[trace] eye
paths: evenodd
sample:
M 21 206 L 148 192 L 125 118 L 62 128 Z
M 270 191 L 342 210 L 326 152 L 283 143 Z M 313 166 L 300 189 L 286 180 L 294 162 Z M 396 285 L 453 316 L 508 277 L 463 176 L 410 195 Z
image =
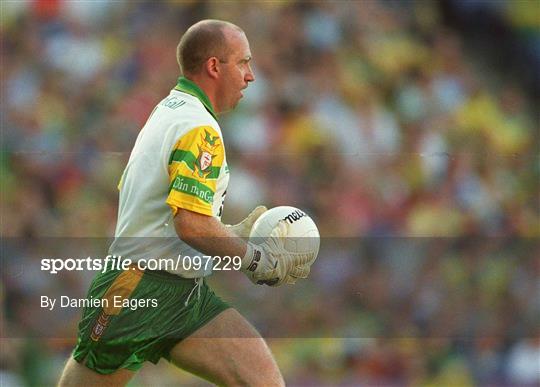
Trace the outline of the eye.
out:
M 239 63 L 242 64 L 249 64 L 250 60 L 251 62 L 251 57 L 248 57 L 241 59 Z

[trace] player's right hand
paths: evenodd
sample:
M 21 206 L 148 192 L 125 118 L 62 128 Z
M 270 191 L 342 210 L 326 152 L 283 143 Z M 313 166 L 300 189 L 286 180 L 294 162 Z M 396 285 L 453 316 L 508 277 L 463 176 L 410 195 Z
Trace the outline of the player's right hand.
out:
M 253 283 L 260 284 L 265 284 L 271 286 L 278 286 L 284 283 L 295 283 L 297 278 L 306 278 L 309 273 L 309 265 L 312 260 L 312 254 L 292 253 L 284 249 L 284 239 L 287 234 L 287 230 L 288 224 L 284 221 L 280 221 L 272 231 L 269 238 L 263 243 L 259 245 L 249 244 L 247 253 L 242 263 L 242 269 L 247 276 Z M 292 276 L 288 275 L 292 272 Z
M 260 205 L 253 209 L 252 211 L 244 220 L 239 223 L 235 225 L 225 225 L 225 227 L 240 237 L 245 239 L 249 238 L 251 230 L 256 220 L 263 214 L 268 210 L 265 206 Z

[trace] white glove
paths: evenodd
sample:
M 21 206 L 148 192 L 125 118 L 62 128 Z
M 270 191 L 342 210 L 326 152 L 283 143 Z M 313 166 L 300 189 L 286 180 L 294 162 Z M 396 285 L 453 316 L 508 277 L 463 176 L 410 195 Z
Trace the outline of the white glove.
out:
M 298 278 L 299 279 L 305 279 L 309 276 L 311 264 L 310 263 L 299 266 L 293 267 L 289 272 L 285 280 L 285 283 L 290 284 L 295 284 Z
M 252 282 L 258 284 L 265 284 L 271 286 L 278 286 L 284 283 L 295 283 L 297 278 L 306 278 L 309 273 L 309 267 L 312 260 L 312 254 L 292 253 L 285 250 L 283 244 L 285 236 L 286 238 L 288 225 L 285 221 L 280 221 L 272 231 L 269 238 L 260 245 L 255 245 L 249 242 L 246 255 L 242 261 L 242 265 L 241 269 Z
M 225 227 L 231 231 L 236 235 L 240 237 L 245 239 L 249 238 L 252 228 L 255 222 L 263 213 L 267 211 L 266 207 L 261 205 L 256 207 L 244 220 L 239 223 L 235 225 L 225 225 Z

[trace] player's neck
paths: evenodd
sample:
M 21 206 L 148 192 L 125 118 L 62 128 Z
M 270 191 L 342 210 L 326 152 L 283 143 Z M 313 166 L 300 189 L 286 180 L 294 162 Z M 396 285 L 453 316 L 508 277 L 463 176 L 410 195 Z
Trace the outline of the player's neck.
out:
M 218 109 L 217 100 L 217 87 L 213 81 L 201 76 L 193 75 L 194 76 L 185 77 L 194 83 L 203 91 L 210 102 L 212 108 L 217 115 L 222 112 Z

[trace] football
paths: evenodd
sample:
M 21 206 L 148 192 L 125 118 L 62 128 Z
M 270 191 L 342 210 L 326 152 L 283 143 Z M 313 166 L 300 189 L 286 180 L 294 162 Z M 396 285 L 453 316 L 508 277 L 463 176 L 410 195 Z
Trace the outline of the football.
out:
M 260 216 L 254 224 L 250 234 L 250 241 L 256 244 L 260 244 L 269 236 L 271 232 L 280 220 L 285 220 L 288 224 L 288 233 L 284 243 L 284 247 L 288 252 L 309 253 L 313 253 L 310 265 L 314 262 L 318 254 L 320 245 L 320 235 L 317 227 L 312 218 L 303 211 L 297 208 L 289 206 L 278 206 L 270 209 Z

